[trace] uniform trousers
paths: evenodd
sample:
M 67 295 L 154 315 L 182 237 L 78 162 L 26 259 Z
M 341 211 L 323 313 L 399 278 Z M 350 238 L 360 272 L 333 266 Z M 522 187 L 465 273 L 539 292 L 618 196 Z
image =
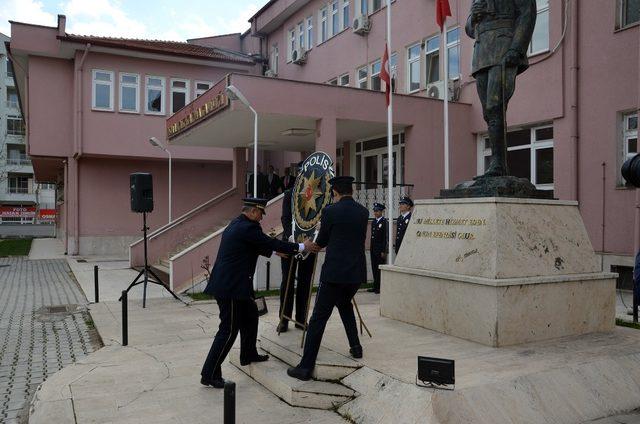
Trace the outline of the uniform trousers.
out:
M 379 268 L 380 265 L 385 264 L 385 260 L 382 257 L 382 252 L 377 252 L 371 251 L 370 254 L 373 278 L 373 288 L 376 293 L 380 293 L 380 284 L 381 272 Z
M 310 370 L 314 368 L 325 328 L 326 324 L 332 313 L 334 306 L 337 307 L 344 326 L 350 347 L 355 347 L 360 345 L 355 317 L 351 301 L 359 288 L 360 284 L 344 284 L 328 283 L 322 282 L 319 287 L 313 312 L 310 320 L 304 348 L 303 356 L 299 365 L 299 368 Z
M 305 323 L 307 316 L 307 308 L 309 292 L 315 259 L 315 255 L 311 254 L 304 261 L 299 261 L 291 257 L 285 258 L 281 258 L 282 280 L 280 288 L 280 313 L 284 312 L 285 316 L 292 317 L 294 294 L 295 290 L 295 321 Z M 291 280 L 289 284 L 286 302 L 285 297 L 286 285 L 290 267 L 293 260 L 293 265 L 291 269 Z M 297 280 L 295 277 L 297 273 Z
M 258 353 L 256 347 L 258 328 L 258 311 L 254 299 L 217 299 L 219 308 L 220 324 L 201 372 L 201 376 L 209 380 L 221 378 L 221 366 L 234 343 L 239 331 L 241 339 L 240 356 L 241 360 L 255 357 Z

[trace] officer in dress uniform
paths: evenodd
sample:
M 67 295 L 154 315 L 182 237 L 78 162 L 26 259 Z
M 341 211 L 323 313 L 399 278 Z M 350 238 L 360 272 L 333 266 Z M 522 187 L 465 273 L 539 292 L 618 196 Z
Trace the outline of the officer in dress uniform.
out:
M 385 208 L 384 204 L 374 203 L 373 210 L 374 218 L 371 223 L 370 255 L 373 277 L 374 279 L 373 288 L 368 290 L 369 292 L 380 293 L 380 271 L 379 266 L 385 263 L 388 246 L 388 224 L 387 220 L 383 215 Z
M 306 322 L 309 291 L 311 286 L 311 282 L 315 260 L 315 254 L 310 254 L 303 260 L 295 259 L 289 256 L 281 258 L 282 281 L 280 287 L 280 309 L 281 315 L 284 308 L 284 315 L 290 317 L 292 316 L 294 296 L 294 282 L 297 271 L 297 283 L 295 286 L 295 321 L 302 323 Z M 283 227 L 282 241 L 293 241 L 288 239 L 292 236 L 292 189 L 287 189 L 284 193 L 281 220 Z M 288 320 L 284 317 L 278 326 L 278 332 L 284 332 L 288 331 Z M 291 266 L 291 279 L 286 301 L 285 295 L 289 271 Z M 299 324 L 295 324 L 295 327 L 300 329 L 304 328 Z M 298 165 L 299 170 L 302 165 L 302 161 Z
M 398 254 L 405 233 L 411 219 L 412 209 L 414 205 L 412 200 L 408 197 L 402 197 L 399 202 L 399 207 L 400 215 L 397 220 L 397 227 L 395 243 L 395 253 Z
M 335 203 L 323 209 L 319 232 L 315 244 L 321 248 L 326 247 L 326 254 L 320 277 L 320 284 L 313 312 L 309 324 L 307 337 L 301 362 L 295 367 L 289 368 L 287 372 L 289 376 L 302 380 L 310 380 L 313 371 L 327 321 L 330 317 L 334 307 L 338 308 L 349 342 L 351 355 L 356 358 L 361 358 L 362 354 L 353 307 L 351 302 L 359 287 L 366 279 L 366 268 L 365 245 L 369 214 L 366 208 L 355 201 L 352 196 L 353 190 L 352 185 L 354 178 L 347 176 L 333 177 L 330 182 Z
M 224 388 L 224 380 L 221 374 L 221 365 L 232 346 L 239 331 L 241 336 L 240 359 L 242 365 L 268 360 L 268 355 L 259 355 L 256 346 L 258 326 L 258 312 L 254 299 L 253 276 L 259 254 L 268 257 L 275 251 L 287 254 L 292 254 L 306 250 L 314 251 L 314 245 L 308 240 L 300 244 L 285 242 L 270 237 L 263 233 L 259 223 L 265 213 L 266 199 L 254 198 L 245 198 L 241 214 L 231 222 L 223 232 L 221 242 L 211 276 L 204 292 L 215 297 L 219 307 L 220 325 L 201 372 L 201 384 L 218 388 Z

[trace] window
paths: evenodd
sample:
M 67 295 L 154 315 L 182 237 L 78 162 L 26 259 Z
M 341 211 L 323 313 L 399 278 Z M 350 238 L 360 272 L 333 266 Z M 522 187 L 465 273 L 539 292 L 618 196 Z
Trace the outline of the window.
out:
M 364 89 L 368 88 L 367 79 L 368 77 L 367 68 L 366 66 L 361 68 L 357 70 L 358 82 L 358 88 L 364 88 Z
M 372 90 L 381 91 L 382 88 L 380 75 L 381 67 L 381 62 L 382 61 L 378 60 L 371 64 L 371 88 Z
M 195 81 L 195 96 L 196 98 L 200 96 L 205 92 L 211 88 L 212 84 L 211 82 L 203 81 Z M 277 69 L 277 60 L 276 58 L 275 65 Z M 273 46 L 276 50 L 277 52 L 277 46 Z M 276 56 L 277 58 L 277 54 L 276 52 Z
M 270 64 L 270 70 L 276 75 L 278 74 L 279 60 L 279 49 L 277 44 L 274 44 L 271 53 L 269 66 Z
M 640 22 L 640 0 L 617 0 L 617 28 L 619 29 L 627 27 Z
M 6 76 L 9 77 L 13 77 L 14 73 L 12 63 L 11 61 L 7 56 L 6 61 Z
M 622 142 L 623 140 L 622 149 L 622 162 L 638 153 L 638 114 L 634 112 L 634 113 L 622 114 Z
M 351 26 L 350 13 L 350 1 L 348 0 L 343 0 L 342 7 L 342 29 L 350 28 Z
M 122 112 L 128 112 L 135 113 L 139 112 L 139 74 L 119 73 L 120 83 L 120 99 L 119 110 Z
M 21 117 L 13 115 L 7 115 L 7 135 L 25 135 L 25 129 L 24 122 Z
M 186 105 L 189 101 L 189 97 L 190 85 L 188 80 L 180 79 L 171 79 L 171 113 L 175 113 Z
M 6 104 L 7 108 L 12 109 L 18 109 L 19 105 L 18 104 L 18 96 L 17 92 L 15 88 L 7 87 L 6 96 Z
M 340 76 L 338 81 L 338 85 L 343 86 L 349 86 L 350 82 L 350 76 L 349 74 L 345 74 Z
M 29 176 L 25 175 L 18 175 L 12 174 L 14 175 L 10 175 L 8 179 L 9 193 L 20 194 L 30 194 L 31 190 L 29 188 L 30 184 L 30 180 Z
M 436 82 L 440 80 L 439 73 L 439 67 L 440 69 L 439 60 L 440 37 L 439 35 L 426 40 L 425 47 L 425 66 L 426 84 L 431 84 Z
M 114 74 L 112 71 L 94 70 L 92 72 L 93 79 L 92 90 L 92 108 L 98 110 L 113 111 L 113 99 L 114 95 L 113 90 L 113 80 Z
M 373 12 L 374 12 L 382 8 L 383 4 L 383 1 L 381 0 L 373 0 Z
M 289 33 L 288 50 L 287 59 L 290 63 L 292 60 L 294 50 L 295 52 L 296 46 L 296 38 L 295 29 L 290 29 L 288 35 Z
M 327 11 L 326 7 L 320 10 L 320 28 L 319 30 L 320 34 L 319 40 L 320 38 L 320 43 L 322 43 L 326 41 L 328 37 L 328 32 L 327 34 L 328 29 L 327 24 L 328 26 L 327 19 Z
M 307 49 L 309 50 L 313 48 L 313 17 L 308 17 L 307 20 L 307 30 L 306 28 L 307 34 Z
M 396 83 L 397 81 L 398 56 L 397 53 L 392 53 L 390 59 L 391 85 L 392 83 L 392 92 L 396 93 L 397 85 Z
M 332 36 L 334 36 L 339 33 L 340 29 L 339 24 L 340 26 L 339 13 L 338 0 L 334 0 L 331 5 L 331 9 L 332 29 Z
M 164 94 L 165 88 L 165 80 L 163 77 L 151 76 L 146 76 L 146 89 L 145 112 L 148 114 L 165 115 L 165 98 Z
M 365 16 L 368 15 L 368 1 L 370 0 L 360 0 L 360 14 Z
M 447 31 L 447 49 L 448 71 L 448 79 L 458 79 L 460 76 L 460 48 L 459 50 L 460 43 L 459 32 L 459 28 L 455 28 Z
M 408 48 L 408 53 L 407 58 L 408 62 L 407 71 L 408 72 L 407 87 L 408 92 L 414 92 L 420 90 L 420 57 L 421 47 L 420 42 Z
M 305 35 L 304 22 L 300 22 L 298 25 L 298 46 L 299 44 L 301 50 L 305 50 Z
M 553 172 L 553 144 L 553 126 L 540 126 L 536 127 L 509 131 L 507 135 L 507 158 L 510 174 L 519 177 L 528 179 L 540 190 L 553 190 L 554 177 Z M 483 164 L 482 173 L 487 169 L 490 161 L 491 151 L 488 140 L 486 136 L 481 139 Z
M 334 78 L 330 80 L 329 79 L 328 84 L 333 85 L 338 85 L 338 79 L 336 78 Z
M 536 0 L 537 6 L 537 18 L 528 53 L 530 55 L 541 53 L 549 50 L 549 0 Z

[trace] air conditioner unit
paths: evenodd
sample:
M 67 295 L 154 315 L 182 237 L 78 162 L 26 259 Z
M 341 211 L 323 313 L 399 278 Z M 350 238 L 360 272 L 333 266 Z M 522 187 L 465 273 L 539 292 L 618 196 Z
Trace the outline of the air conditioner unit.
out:
M 434 83 L 427 84 L 427 96 L 430 98 L 434 98 L 444 100 L 444 81 L 438 81 Z M 460 80 L 450 80 L 448 86 L 448 97 L 449 101 L 458 101 L 460 96 Z
M 368 16 L 364 15 L 360 15 L 355 18 L 353 22 L 352 29 L 355 34 L 364 35 L 370 32 L 371 27 L 371 23 Z
M 268 77 L 276 77 L 277 75 L 277 74 L 274 70 L 270 69 L 267 69 L 264 75 Z
M 292 61 L 294 64 L 301 65 L 305 64 L 307 59 L 307 51 L 304 49 L 297 49 L 292 51 Z
M 427 96 L 430 98 L 440 99 L 444 99 L 444 81 L 438 81 L 434 83 L 427 84 Z

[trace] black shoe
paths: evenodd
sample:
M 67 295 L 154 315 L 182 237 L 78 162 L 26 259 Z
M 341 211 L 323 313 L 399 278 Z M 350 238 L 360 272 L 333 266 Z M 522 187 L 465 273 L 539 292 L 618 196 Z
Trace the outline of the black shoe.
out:
M 296 323 L 295 326 L 296 329 L 304 330 L 305 327 L 303 325 L 299 324 Z
M 224 388 L 225 384 L 225 380 L 222 378 L 216 378 L 212 380 L 205 379 L 204 377 L 201 377 L 200 383 L 205 386 L 211 386 L 215 388 L 220 389 Z
M 269 359 L 269 355 L 261 355 L 257 354 L 247 359 L 240 359 L 240 365 L 245 366 L 255 362 L 263 362 L 268 360 Z
M 278 324 L 277 328 L 277 332 L 280 333 L 287 332 L 288 330 L 288 322 L 286 321 L 282 321 Z
M 350 349 L 350 353 L 353 358 L 359 359 L 363 357 L 363 351 L 362 346 L 358 345 L 359 346 L 351 347 Z
M 297 367 L 289 367 L 287 371 L 287 374 L 291 377 L 304 381 L 309 381 L 312 377 L 312 371 L 310 370 L 305 369 Z

